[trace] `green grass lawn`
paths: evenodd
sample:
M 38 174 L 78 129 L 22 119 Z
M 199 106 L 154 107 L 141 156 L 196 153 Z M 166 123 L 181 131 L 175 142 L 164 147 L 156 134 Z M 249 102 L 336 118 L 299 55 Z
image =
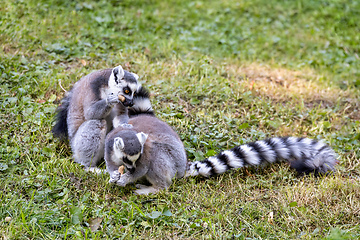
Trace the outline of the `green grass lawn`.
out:
M 355 239 L 360 238 L 360 35 L 360 2 L 347 0 L 249 1 L 202 1 L 176 0 L 172 1 L 104 0 L 100 1 L 2 0 L 0 4 L 0 102 L 1 106 L 0 173 L 0 239 L 264 239 Z M 194 178 L 176 180 L 168 190 L 149 196 L 137 196 L 132 193 L 134 186 L 122 188 L 108 184 L 108 175 L 97 176 L 84 171 L 82 167 L 72 162 L 70 147 L 53 138 L 50 131 L 55 110 L 64 93 L 58 82 L 68 91 L 72 84 L 91 71 L 120 65 L 140 75 L 140 81 L 152 92 L 152 102 L 158 117 L 170 124 L 179 134 L 185 145 L 189 160 L 198 160 L 239 144 L 274 136 L 305 136 L 323 140 L 333 147 L 339 156 L 337 171 L 332 175 L 315 178 L 311 176 L 300 177 L 284 163 L 264 167 L 240 169 L 210 179 Z

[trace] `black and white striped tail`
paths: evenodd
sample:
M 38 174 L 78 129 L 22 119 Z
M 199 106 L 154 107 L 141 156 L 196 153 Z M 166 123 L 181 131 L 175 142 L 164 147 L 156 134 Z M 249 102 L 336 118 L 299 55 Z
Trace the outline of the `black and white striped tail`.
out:
M 136 95 L 134 95 L 133 101 L 134 105 L 130 108 L 128 110 L 129 116 L 132 117 L 142 114 L 145 114 L 154 115 L 154 111 L 151 104 L 150 99 L 150 95 L 147 89 L 146 89 L 141 86 L 139 90 L 137 90 Z
M 254 142 L 238 146 L 220 153 L 216 156 L 210 157 L 201 161 L 190 162 L 186 173 L 184 177 L 202 175 L 200 176 L 208 177 L 223 173 L 228 170 L 234 168 L 240 168 L 249 165 L 260 165 L 266 163 L 272 163 L 278 161 L 284 160 L 289 162 L 291 167 L 295 168 L 300 173 L 310 173 L 321 174 L 334 170 L 334 166 L 337 164 L 336 155 L 332 148 L 320 141 L 314 140 L 307 138 L 284 137 L 280 138 L 272 138 Z

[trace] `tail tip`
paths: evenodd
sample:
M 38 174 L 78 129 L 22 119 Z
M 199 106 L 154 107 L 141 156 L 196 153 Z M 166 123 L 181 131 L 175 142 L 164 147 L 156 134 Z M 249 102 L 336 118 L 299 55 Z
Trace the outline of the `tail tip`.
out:
M 335 166 L 339 161 L 335 158 L 331 158 L 324 161 L 319 164 L 315 164 L 315 161 L 299 161 L 301 160 L 290 162 L 290 167 L 295 169 L 300 175 L 305 174 L 312 174 L 316 175 L 316 176 L 330 173 L 335 171 Z

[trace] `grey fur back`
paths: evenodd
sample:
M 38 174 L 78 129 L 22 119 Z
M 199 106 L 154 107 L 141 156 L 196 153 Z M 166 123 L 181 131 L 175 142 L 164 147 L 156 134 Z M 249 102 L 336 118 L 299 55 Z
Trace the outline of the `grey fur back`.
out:
M 71 140 L 82 123 L 85 122 L 88 117 L 86 115 L 87 111 L 94 102 L 101 99 L 101 94 L 100 89 L 106 87 L 111 73 L 111 69 L 106 69 L 93 72 L 81 78 L 73 87 L 72 92 L 72 97 L 68 109 L 67 121 L 68 127 L 68 136 L 70 140 Z
M 182 142 L 176 132 L 167 124 L 154 116 L 144 115 L 140 115 L 130 119 L 128 123 L 133 126 L 132 130 L 148 134 L 148 138 L 145 143 L 143 153 L 141 157 L 137 162 L 137 164 L 148 164 L 151 166 L 149 170 L 150 173 L 155 170 L 164 168 L 165 166 L 169 167 L 168 172 L 170 179 L 174 177 L 183 177 L 185 173 L 187 161 L 185 150 Z M 109 133 L 108 139 L 113 138 L 120 129 L 116 129 Z

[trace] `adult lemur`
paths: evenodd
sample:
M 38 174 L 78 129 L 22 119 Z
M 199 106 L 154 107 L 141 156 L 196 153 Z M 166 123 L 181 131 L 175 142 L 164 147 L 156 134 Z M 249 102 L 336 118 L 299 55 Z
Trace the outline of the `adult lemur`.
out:
M 120 66 L 111 69 L 107 69 L 94 72 L 87 75 L 78 81 L 62 100 L 62 104 L 57 108 L 56 123 L 52 130 L 54 136 L 64 139 L 68 138 L 72 149 L 74 161 L 79 163 L 87 167 L 95 167 L 104 155 L 104 147 L 106 135 L 112 128 L 128 120 L 128 115 L 123 112 L 126 107 L 131 107 L 131 113 L 135 114 L 138 111 L 152 113 L 152 108 L 147 94 L 138 82 L 138 77 L 136 74 L 126 71 Z M 124 100 L 121 104 L 117 95 L 125 96 Z
M 169 187 L 174 177 L 178 178 L 199 175 L 207 177 L 222 173 L 233 168 L 239 168 L 249 165 L 258 165 L 283 160 L 290 162 L 291 167 L 295 168 L 299 173 L 309 173 L 322 174 L 333 170 L 337 161 L 334 151 L 327 145 L 319 141 L 303 138 L 290 137 L 274 138 L 258 141 L 238 146 L 220 153 L 216 156 L 210 157 L 202 161 L 187 162 L 185 149 L 178 135 L 164 122 L 152 115 L 139 113 L 138 117 L 130 118 L 129 124 L 121 125 L 110 132 L 107 136 L 105 144 L 105 158 L 107 169 L 110 175 L 110 182 L 123 186 L 143 178 L 145 178 L 152 186 L 137 185 L 136 194 L 150 194 Z M 127 172 L 121 175 L 118 170 L 120 165 L 125 165 Z

